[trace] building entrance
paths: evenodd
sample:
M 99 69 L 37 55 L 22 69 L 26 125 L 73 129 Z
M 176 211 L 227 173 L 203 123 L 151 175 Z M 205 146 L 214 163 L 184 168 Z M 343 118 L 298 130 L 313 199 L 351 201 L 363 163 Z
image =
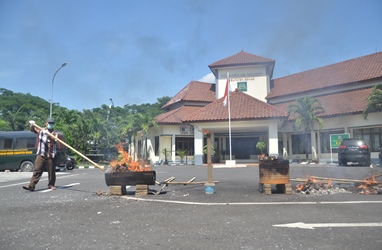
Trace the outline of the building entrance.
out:
M 235 159 L 250 159 L 252 154 L 253 155 L 257 155 L 261 153 L 256 148 L 256 144 L 259 140 L 259 137 L 246 137 L 244 138 L 232 138 L 232 155 L 235 156 Z M 229 151 L 229 138 L 226 139 L 227 150 Z

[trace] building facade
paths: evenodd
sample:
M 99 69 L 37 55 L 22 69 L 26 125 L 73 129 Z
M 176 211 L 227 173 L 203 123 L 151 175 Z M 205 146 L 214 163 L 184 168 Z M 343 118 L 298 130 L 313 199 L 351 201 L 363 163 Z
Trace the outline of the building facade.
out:
M 372 148 L 372 158 L 378 158 L 378 148 L 382 143 L 382 112 L 369 113 L 368 119 L 364 119 L 362 113 L 368 104 L 366 98 L 370 95 L 372 87 L 382 83 L 382 53 L 377 53 L 279 78 L 273 79 L 275 60 L 258 56 L 243 51 L 208 65 L 215 77 L 215 84 L 192 81 L 162 107 L 166 112 L 156 117 L 158 128 L 151 128 L 146 135 L 138 136 L 138 148 L 143 147 L 151 162 L 167 159 L 171 162 L 182 162 L 200 165 L 205 161 L 206 133 L 211 134 L 214 152 L 213 158 L 215 162 L 223 163 L 227 160 L 233 159 L 239 162 L 256 162 L 259 152 L 256 148 L 256 143 L 263 140 L 266 144 L 266 152 L 270 155 L 281 155 L 285 158 L 292 159 L 305 158 L 305 154 L 309 153 L 309 158 L 321 161 L 337 161 L 337 149 L 332 147 L 330 139 L 332 135 L 349 133 L 351 137 L 364 138 Z M 288 117 L 288 106 L 297 99 L 307 96 L 318 99 L 326 109 L 320 116 L 324 121 L 322 129 L 315 123 L 307 142 L 304 139 L 305 133 L 294 129 L 294 120 Z M 223 100 L 227 81 L 230 86 L 229 104 L 224 107 Z M 187 157 L 181 160 L 177 153 L 178 150 L 187 150 Z M 164 151 L 169 152 L 165 158 Z

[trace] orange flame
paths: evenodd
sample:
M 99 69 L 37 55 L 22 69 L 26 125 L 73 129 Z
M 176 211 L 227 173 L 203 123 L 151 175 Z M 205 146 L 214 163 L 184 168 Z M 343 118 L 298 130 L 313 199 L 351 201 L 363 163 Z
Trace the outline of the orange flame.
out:
M 118 159 L 117 160 L 113 160 L 110 162 L 110 166 L 115 170 L 120 172 L 125 170 L 130 171 L 151 171 L 151 170 L 150 166 L 146 165 L 144 161 L 138 162 L 140 161 L 133 161 L 131 156 L 124 149 L 124 147 L 125 143 L 120 143 L 114 146 L 117 150 L 119 153 Z
M 359 191 L 358 193 L 363 194 L 378 194 L 378 189 L 377 191 L 378 183 L 376 180 L 376 175 L 374 172 L 373 175 L 365 178 L 360 185 L 356 186 Z

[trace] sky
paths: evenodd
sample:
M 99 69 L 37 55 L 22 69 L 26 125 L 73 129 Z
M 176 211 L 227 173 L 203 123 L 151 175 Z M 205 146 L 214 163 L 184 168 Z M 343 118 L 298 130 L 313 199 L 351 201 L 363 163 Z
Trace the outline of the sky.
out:
M 382 1 L 376 0 L 107 0 L 0 0 L 0 87 L 19 93 L 29 94 L 40 97 L 50 102 L 53 88 L 53 102 L 65 108 L 78 110 L 91 109 L 111 104 L 110 97 L 116 106 L 158 102 L 158 98 L 175 95 L 192 80 L 215 82 L 208 65 L 242 51 L 276 60 L 273 79 L 382 51 Z M 68 63 L 56 73 L 53 81 L 53 76 L 63 63 Z

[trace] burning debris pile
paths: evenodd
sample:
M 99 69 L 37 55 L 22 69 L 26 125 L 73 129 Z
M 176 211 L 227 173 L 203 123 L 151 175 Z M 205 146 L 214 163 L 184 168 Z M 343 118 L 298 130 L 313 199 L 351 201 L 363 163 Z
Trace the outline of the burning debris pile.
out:
M 110 168 L 108 168 L 107 172 L 118 172 L 137 171 L 139 172 L 144 171 L 151 171 L 151 170 L 150 166 L 146 165 L 144 161 L 133 161 L 132 157 L 124 150 L 124 144 L 126 143 L 121 143 L 114 146 L 117 150 L 119 153 L 119 155 L 117 159 L 110 162 Z
M 374 174 L 370 177 L 368 177 L 363 180 L 340 179 L 319 177 L 313 176 L 309 176 L 306 181 L 296 186 L 296 193 L 304 194 L 319 195 L 333 194 L 344 193 L 351 193 L 355 192 L 361 194 L 382 194 L 382 183 L 378 183 L 375 178 L 382 175 L 382 174 L 378 175 Z M 354 184 L 349 186 L 349 188 L 334 186 L 334 182 L 342 184 Z M 301 181 L 301 179 L 296 179 L 296 181 Z
M 371 177 L 367 177 L 367 178 L 362 181 L 364 182 L 359 183 L 357 186 L 357 192 L 360 194 L 382 194 L 382 183 L 378 183 L 376 180 L 376 177 L 381 176 L 382 176 L 382 175 L 377 175 L 373 174 Z
M 330 179 L 326 182 L 320 182 L 316 179 L 313 177 L 308 177 L 308 179 L 306 182 L 296 186 L 296 192 L 301 194 L 322 195 L 332 194 L 343 193 L 352 193 L 344 188 L 334 187 L 332 184 L 333 179 Z

